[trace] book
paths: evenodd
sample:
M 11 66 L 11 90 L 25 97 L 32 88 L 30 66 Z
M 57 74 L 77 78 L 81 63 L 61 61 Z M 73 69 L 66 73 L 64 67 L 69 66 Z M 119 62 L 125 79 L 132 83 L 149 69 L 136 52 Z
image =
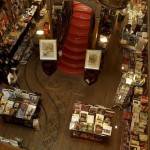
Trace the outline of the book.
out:
M 76 122 L 70 122 L 69 129 L 71 130 L 75 130 L 76 128 Z
M 101 114 L 104 115 L 106 111 L 106 108 L 102 106 L 101 107 L 99 106 L 98 105 L 97 114 Z
M 25 118 L 29 120 L 32 118 L 35 112 L 36 108 L 36 106 L 34 105 L 29 104 L 26 111 L 24 118 Z
M 87 130 L 87 123 L 83 122 L 80 122 L 80 131 L 82 131 L 86 132 Z
M 28 103 L 23 103 L 25 102 L 21 103 L 20 108 L 18 110 L 16 117 L 19 118 L 24 118 L 24 116 L 28 107 Z
M 102 124 L 104 119 L 104 115 L 98 114 L 96 114 L 95 123 Z
M 101 124 L 95 123 L 94 128 L 94 132 L 99 135 L 103 134 L 102 133 L 103 128 Z
M 106 135 L 111 136 L 112 128 L 112 127 L 107 125 L 103 125 L 103 127 L 102 134 Z
M 87 120 L 88 112 L 84 111 L 81 111 L 80 113 L 80 117 L 79 121 L 82 122 L 87 122 Z
M 71 122 L 79 122 L 79 117 L 80 119 L 79 115 L 80 114 L 72 114 Z
M 73 110 L 74 108 L 74 113 L 75 113 L 79 114 L 81 110 L 82 104 L 79 102 L 75 102 L 73 108 L 74 106 Z
M 7 102 L 5 106 L 5 108 L 3 112 L 3 114 L 10 115 L 10 110 L 12 109 L 14 102 L 9 100 L 7 100 Z
M 82 104 L 81 109 L 81 111 L 84 111 L 89 112 L 89 110 L 91 106 L 91 105 L 86 104 Z
M 87 115 L 87 123 L 92 124 L 94 123 L 94 115 Z
M 96 115 L 98 108 L 99 107 L 91 106 L 89 110 L 89 114 L 94 115 Z
M 3 112 L 5 108 L 5 106 L 7 102 L 7 100 L 3 98 L 1 98 L 0 105 L 0 114 L 3 114 Z
M 87 132 L 93 132 L 94 128 L 94 124 L 88 123 L 87 126 Z

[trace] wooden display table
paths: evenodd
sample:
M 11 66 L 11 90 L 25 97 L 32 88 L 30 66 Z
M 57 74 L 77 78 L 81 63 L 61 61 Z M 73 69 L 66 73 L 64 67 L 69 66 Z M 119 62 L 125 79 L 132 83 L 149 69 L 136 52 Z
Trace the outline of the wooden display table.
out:
M 85 67 L 84 66 L 85 70 L 84 75 L 84 80 L 90 85 L 97 81 L 100 70 L 101 59 L 102 55 L 102 51 L 100 50 L 87 50 L 86 52 Z
M 34 122 L 36 118 L 37 120 L 40 110 L 40 96 L 39 94 L 31 93 L 26 92 L 28 91 L 19 90 L 21 89 L 14 90 L 8 89 L 4 89 L 2 90 L 3 96 L 1 97 L 0 104 L 0 114 L 4 120 L 5 121 L 9 123 L 13 123 L 23 125 L 29 127 L 34 127 Z
M 4 144 L 0 143 L 0 149 L 3 150 L 26 150 L 21 148 L 11 146 L 9 145 Z
M 112 119 L 114 115 L 114 112 L 110 109 L 100 105 L 97 105 L 85 104 L 79 101 L 77 101 L 76 103 L 75 101 L 73 108 L 73 112 L 69 128 L 73 137 L 83 138 L 85 139 L 97 141 L 101 141 L 108 137 L 110 137 L 112 132 Z

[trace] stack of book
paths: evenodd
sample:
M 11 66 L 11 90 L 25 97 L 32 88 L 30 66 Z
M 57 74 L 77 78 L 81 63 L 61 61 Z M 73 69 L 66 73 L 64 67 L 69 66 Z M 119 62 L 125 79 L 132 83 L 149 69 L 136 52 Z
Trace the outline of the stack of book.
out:
M 80 102 L 75 102 L 72 116 L 69 129 L 72 130 L 84 132 L 90 133 L 98 135 L 107 136 L 111 136 L 112 128 L 111 123 L 112 125 L 112 119 L 114 115 L 114 112 L 109 109 L 108 109 L 105 107 L 100 105 L 96 105 L 84 104 Z
M 13 93 L 15 95 L 11 96 L 8 96 L 9 89 L 6 93 L 6 91 L 2 93 L 5 94 L 1 97 L 0 104 L 0 115 L 9 116 L 15 117 L 16 118 L 20 118 L 26 120 L 31 120 L 33 118 L 37 108 L 39 100 L 39 96 L 33 95 L 29 95 L 28 93 L 29 97 L 28 99 L 24 98 L 17 97 L 17 94 Z

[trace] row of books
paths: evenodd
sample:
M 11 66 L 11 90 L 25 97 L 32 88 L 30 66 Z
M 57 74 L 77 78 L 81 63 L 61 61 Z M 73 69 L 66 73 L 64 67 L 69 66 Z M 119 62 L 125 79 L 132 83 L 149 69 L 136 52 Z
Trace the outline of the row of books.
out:
M 114 101 L 115 105 L 119 105 L 122 106 L 127 103 L 128 103 L 128 101 L 130 97 L 132 94 L 134 79 L 134 74 L 131 72 L 126 72 L 125 74 L 124 72 L 121 78 L 121 80 L 117 89 L 116 93 L 114 97 Z
M 77 103 L 74 103 L 74 107 L 72 116 L 69 129 L 72 130 L 81 131 L 95 134 L 100 135 L 106 135 L 111 136 L 112 129 L 111 122 L 112 124 L 112 119 L 114 115 L 114 112 L 109 109 L 108 109 L 103 106 L 99 105 L 94 106 L 89 104 L 84 104 L 79 102 L 75 102 Z
M 37 104 L 36 106 L 34 102 L 33 104 L 30 100 L 14 101 L 2 98 L 1 97 L 0 106 L 0 114 L 2 115 L 6 115 L 13 116 L 17 118 L 21 118 L 29 120 L 32 118 L 36 110 L 37 106 Z

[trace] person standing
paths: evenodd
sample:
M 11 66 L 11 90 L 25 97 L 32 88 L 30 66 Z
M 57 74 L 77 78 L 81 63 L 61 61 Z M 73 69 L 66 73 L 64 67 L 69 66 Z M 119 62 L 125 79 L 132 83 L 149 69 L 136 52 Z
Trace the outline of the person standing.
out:
M 8 84 L 16 88 L 20 88 L 19 87 L 17 83 L 17 76 L 18 72 L 17 68 L 11 68 L 7 76 Z

